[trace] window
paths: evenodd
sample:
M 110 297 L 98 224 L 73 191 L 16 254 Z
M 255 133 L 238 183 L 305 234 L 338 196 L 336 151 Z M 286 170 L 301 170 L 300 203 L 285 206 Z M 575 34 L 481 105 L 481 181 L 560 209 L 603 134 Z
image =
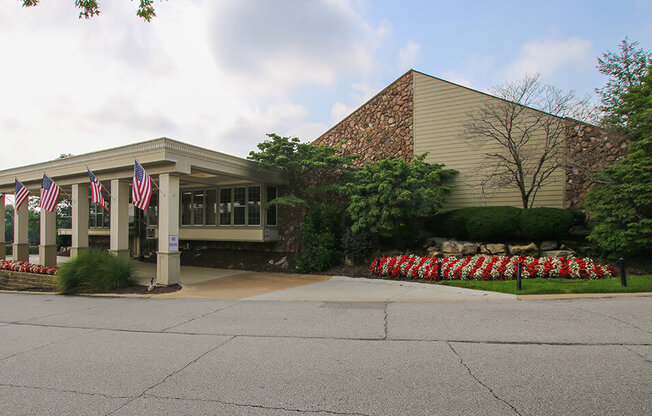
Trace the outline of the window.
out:
M 181 195 L 181 225 L 191 225 L 191 218 L 192 196 L 192 191 L 184 191 Z
M 277 226 L 277 213 L 278 205 L 272 205 L 267 208 L 266 225 L 273 226 Z M 271 201 L 277 197 L 277 187 L 269 186 L 268 185 L 267 190 L 266 200 L 267 202 Z
M 206 195 L 205 224 L 208 225 L 216 225 L 217 203 L 217 189 L 211 189 L 206 191 Z
M 159 206 L 158 199 L 158 193 L 154 192 L 151 197 L 150 204 L 147 210 L 146 215 L 146 224 L 152 226 L 158 225 L 158 210 Z
M 220 225 L 231 225 L 231 188 L 220 188 Z
M 203 190 L 199 191 L 194 191 L 192 209 L 193 213 L 193 225 L 203 225 L 204 221 L 204 191 Z
M 96 203 L 91 201 L 89 204 L 89 220 L 88 224 L 89 228 L 109 228 L 110 224 L 110 213 L 102 207 Z
M 261 221 L 261 203 L 260 186 L 249 186 L 248 189 L 248 225 L 260 225 Z
M 245 215 L 246 209 L 246 187 L 238 187 L 233 189 L 233 210 L 234 214 L 233 225 L 245 225 L 245 221 L 246 219 Z

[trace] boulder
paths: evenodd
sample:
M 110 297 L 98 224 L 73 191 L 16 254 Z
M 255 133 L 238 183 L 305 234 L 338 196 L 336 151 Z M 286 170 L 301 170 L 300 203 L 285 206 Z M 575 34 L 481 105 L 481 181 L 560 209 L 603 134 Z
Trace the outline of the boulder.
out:
M 542 241 L 539 246 L 540 250 L 545 251 L 553 250 L 557 249 L 558 246 L 556 241 Z
M 474 243 L 470 242 L 460 241 L 455 241 L 452 240 L 448 241 L 444 241 L 441 246 L 441 250 L 447 255 L 462 256 L 468 256 L 476 254 L 478 250 L 478 245 Z
M 495 243 L 486 243 L 488 244 L 484 244 L 480 245 L 480 251 L 482 254 L 489 255 L 504 255 L 508 252 L 507 251 L 505 244 Z
M 434 247 L 441 248 L 442 245 L 444 241 L 447 241 L 443 238 L 439 237 L 430 237 L 425 239 L 424 247 L 431 248 L 429 247 Z
M 539 250 L 535 243 L 531 243 L 527 245 L 515 245 L 511 244 L 508 246 L 509 254 L 514 256 L 525 255 L 535 256 L 539 254 Z
M 570 250 L 548 250 L 541 253 L 543 257 L 570 257 L 574 257 L 574 252 Z

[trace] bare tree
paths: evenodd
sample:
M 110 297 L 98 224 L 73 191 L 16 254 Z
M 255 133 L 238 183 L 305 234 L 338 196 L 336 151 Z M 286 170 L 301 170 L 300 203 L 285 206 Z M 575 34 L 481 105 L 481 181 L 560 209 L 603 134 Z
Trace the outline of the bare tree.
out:
M 521 80 L 493 88 L 491 92 L 497 98 L 488 98 L 478 111 L 469 113 L 463 136 L 473 145 L 482 146 L 485 150 L 485 162 L 483 168 L 478 170 L 481 177 L 480 184 L 483 192 L 515 186 L 519 191 L 523 208 L 529 208 L 533 206 L 538 191 L 551 180 L 555 172 L 566 165 L 566 150 L 567 128 L 570 119 L 588 121 L 593 114 L 587 99 L 583 100 L 578 99 L 573 92 L 564 92 L 552 86 L 540 82 L 539 75 L 525 77 Z

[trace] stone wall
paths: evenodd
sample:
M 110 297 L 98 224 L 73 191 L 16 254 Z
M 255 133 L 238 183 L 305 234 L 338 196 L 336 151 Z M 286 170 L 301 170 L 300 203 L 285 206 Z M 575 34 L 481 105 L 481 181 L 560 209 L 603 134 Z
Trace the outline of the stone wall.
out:
M 14 271 L 0 270 L 0 290 L 14 290 L 37 291 L 56 291 L 56 277 L 53 275 L 44 275 L 32 273 L 18 272 Z
M 342 144 L 342 155 L 359 154 L 360 158 L 356 162 L 357 166 L 369 161 L 400 157 L 406 160 L 412 160 L 414 155 L 413 128 L 413 73 L 409 71 L 387 87 L 366 103 L 317 139 L 311 144 L 323 146 L 338 146 Z
M 632 140 L 621 134 L 583 123 L 575 123 L 569 126 L 568 133 L 569 165 L 566 169 L 566 208 L 573 209 L 581 209 L 584 198 L 590 186 L 588 177 L 626 155 L 626 147 Z

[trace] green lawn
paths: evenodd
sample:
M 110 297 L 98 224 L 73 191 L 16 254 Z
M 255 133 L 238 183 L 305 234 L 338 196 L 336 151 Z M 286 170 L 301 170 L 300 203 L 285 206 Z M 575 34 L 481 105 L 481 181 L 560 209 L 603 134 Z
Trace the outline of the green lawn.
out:
M 543 279 L 522 279 L 522 291 L 516 291 L 516 280 L 500 281 L 443 281 L 439 284 L 459 287 L 515 294 L 555 294 L 578 293 L 611 293 L 634 292 L 652 292 L 652 275 L 644 275 L 646 276 L 628 277 L 627 282 L 627 287 L 622 287 L 620 283 L 620 278 L 616 278 L 596 280 Z

